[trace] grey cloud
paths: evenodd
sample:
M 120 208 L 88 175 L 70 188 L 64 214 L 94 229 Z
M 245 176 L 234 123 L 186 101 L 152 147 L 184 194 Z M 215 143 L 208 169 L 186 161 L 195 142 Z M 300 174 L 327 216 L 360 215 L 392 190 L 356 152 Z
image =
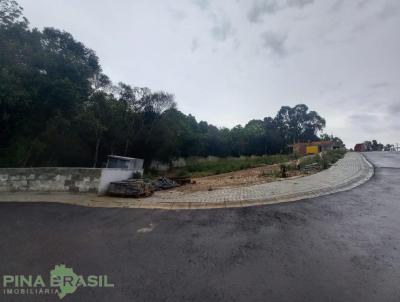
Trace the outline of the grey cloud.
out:
M 366 113 L 367 114 L 354 114 L 349 116 L 348 118 L 352 126 L 356 129 L 361 129 L 365 132 L 370 133 L 377 133 L 381 131 L 381 127 L 380 118 L 378 115 Z
M 385 142 L 400 142 L 400 97 L 399 84 L 400 72 L 398 56 L 400 19 L 399 0 L 351 0 L 312 1 L 270 0 L 227 0 L 219 1 L 205 0 L 173 1 L 147 1 L 144 6 L 141 1 L 119 0 L 122 8 L 118 14 L 109 14 L 113 7 L 110 1 L 84 1 L 18 0 L 25 9 L 25 13 L 34 27 L 52 26 L 70 31 L 78 39 L 97 52 L 104 70 L 115 82 L 122 81 L 138 86 L 146 86 L 175 93 L 183 113 L 191 112 L 199 118 L 221 126 L 230 126 L 267 115 L 274 115 L 283 102 L 294 105 L 296 100 L 302 100 L 327 119 L 328 130 L 343 138 L 348 145 L 373 137 Z M 360 24 L 364 27 L 362 33 L 351 32 L 352 27 Z M 98 35 L 113 36 L 115 43 L 108 43 Z M 217 116 L 208 110 L 210 106 L 225 114 Z M 137 39 L 126 39 L 127 31 Z M 154 49 L 162 49 L 163 57 L 158 54 Z M 226 100 L 236 105 L 226 107 Z M 303 12 L 307 12 L 307 16 L 298 16 Z M 373 133 L 363 130 L 372 128 Z M 224 86 L 219 82 L 224 77 Z M 140 70 L 136 74 L 129 70 Z M 163 30 L 156 30 L 161 24 Z M 185 13 L 187 18 L 180 21 Z M 137 45 L 138 39 L 144 42 Z
M 377 83 L 373 83 L 369 85 L 370 88 L 375 89 L 380 89 L 389 87 L 392 85 L 388 82 L 375 82 Z
M 284 35 L 269 31 L 268 32 L 264 32 L 261 37 L 262 37 L 263 42 L 263 46 L 267 49 L 272 53 L 279 56 L 285 56 L 287 53 L 286 45 L 287 35 Z
M 239 40 L 239 39 L 236 38 L 233 42 L 233 48 L 235 51 L 239 50 L 241 44 Z
M 345 2 L 344 0 L 336 0 L 331 7 L 330 11 L 331 10 L 333 12 L 338 12 L 342 9 Z M 361 10 L 367 7 L 371 2 L 371 0 L 359 0 L 359 1 L 355 3 L 357 8 L 360 10 Z
M 172 16 L 175 20 L 179 20 L 180 21 L 186 18 L 186 16 L 185 12 L 171 8 L 169 9 L 171 10 L 169 10 Z
M 362 9 L 366 8 L 371 2 L 371 0 L 360 0 L 357 4 L 358 7 Z
M 340 11 L 342 9 L 345 2 L 344 0 L 336 0 L 334 4 L 331 7 L 331 11 L 336 12 Z M 356 2 L 356 7 L 361 10 L 366 8 L 371 2 L 371 0 L 358 0 L 360 1 Z
M 199 48 L 199 43 L 197 39 L 195 37 L 192 41 L 191 47 L 191 51 L 194 52 Z
M 384 0 L 384 1 L 379 2 L 383 4 L 381 8 L 377 13 L 377 16 L 382 19 L 385 19 L 398 15 L 400 11 L 400 7 L 399 2 L 398 0 Z M 376 1 L 370 0 L 357 0 L 359 1 L 355 2 L 355 7 L 359 12 L 366 9 L 374 3 Z M 340 11 L 343 7 L 345 3 L 350 4 L 343 0 L 336 0 L 332 6 L 331 7 L 331 11 L 336 12 Z
M 303 8 L 304 7 L 313 3 L 314 3 L 314 0 L 287 0 L 287 2 L 288 6 L 293 7 Z
M 229 19 L 223 13 L 219 11 L 218 13 L 213 10 L 208 8 L 210 8 L 210 0 L 193 0 L 193 3 L 197 6 L 202 10 L 206 11 L 205 14 L 211 19 L 213 24 L 211 28 L 211 33 L 213 38 L 217 41 L 223 42 L 230 36 L 234 33 L 232 25 Z M 192 44 L 192 52 L 193 48 L 197 49 L 197 45 L 194 48 Z
M 255 23 L 261 21 L 261 17 L 265 14 L 270 14 L 275 13 L 279 9 L 277 1 L 273 0 L 258 0 L 257 2 L 256 0 L 248 13 L 248 20 Z
M 342 0 L 336 0 L 338 1 L 334 1 L 336 2 L 331 6 L 330 11 L 335 12 L 336 12 L 340 11 L 343 5 L 344 1 Z
M 390 115 L 397 116 L 395 117 L 399 119 L 400 113 L 400 99 L 398 102 L 391 104 L 388 106 L 388 114 Z
M 210 2 L 209 4 L 209 0 L 194 0 L 194 3 L 200 8 L 204 10 L 206 10 L 209 6 Z
M 286 0 L 286 2 L 274 0 L 255 0 L 252 6 L 247 15 L 249 21 L 255 23 L 260 22 L 264 14 L 273 14 L 283 9 L 292 7 L 297 8 L 303 8 L 308 5 L 314 3 L 314 0 Z
M 379 118 L 378 115 L 374 114 L 366 113 L 364 114 L 353 114 L 349 116 L 349 119 L 353 122 L 360 124 L 371 124 L 379 122 Z
M 215 18 L 215 21 L 213 26 L 211 30 L 213 37 L 218 41 L 225 41 L 234 31 L 230 21 L 227 19 L 223 17 L 217 17 L 219 18 Z
M 380 2 L 381 5 L 375 8 L 373 14 L 363 19 L 354 25 L 352 29 L 353 33 L 358 33 L 365 32 L 372 27 L 376 26 L 376 21 L 380 22 L 383 21 L 394 18 L 400 18 L 400 1 L 396 0 L 387 0 Z M 363 10 L 367 10 L 366 6 L 373 6 L 370 4 L 375 3 L 371 0 L 362 0 L 357 3 L 356 7 L 360 12 Z
M 398 129 L 400 128 L 400 117 L 399 119 L 400 113 L 400 100 L 397 100 L 397 101 L 393 103 L 388 105 L 387 110 L 388 108 L 387 113 L 385 117 L 385 121 L 389 127 L 387 127 L 387 131 L 392 131 L 396 133 L 397 139 L 399 138 L 399 133 Z
M 349 115 L 348 120 L 351 124 L 351 128 L 360 131 L 366 135 L 371 134 L 382 134 L 383 127 L 387 133 L 397 133 L 396 129 L 400 128 L 400 119 L 398 118 L 400 114 L 400 101 L 396 100 L 391 101 L 387 100 L 384 105 L 380 108 L 377 106 L 375 106 L 376 110 L 373 110 L 374 113 L 370 113 L 371 111 L 366 108 L 361 112 L 354 113 Z M 357 106 L 356 102 L 353 106 Z M 392 137 L 395 138 L 396 134 Z
M 385 20 L 394 17 L 399 16 L 400 12 L 400 4 L 398 0 L 387 0 L 378 14 L 378 16 L 379 18 Z

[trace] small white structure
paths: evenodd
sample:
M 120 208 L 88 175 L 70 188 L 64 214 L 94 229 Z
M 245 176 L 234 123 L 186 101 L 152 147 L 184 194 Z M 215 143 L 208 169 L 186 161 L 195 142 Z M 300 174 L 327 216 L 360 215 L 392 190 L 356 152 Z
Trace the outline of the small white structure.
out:
M 117 168 L 122 169 L 137 170 L 137 172 L 141 172 L 143 170 L 143 166 L 144 160 L 142 159 L 127 157 L 112 155 L 108 155 L 108 159 L 107 163 L 106 168 Z
M 102 195 L 106 194 L 109 186 L 111 182 L 126 180 L 133 177 L 134 170 L 117 168 L 103 168 L 101 172 L 101 176 L 97 191 L 98 195 Z
M 133 177 L 137 173 L 143 175 L 143 159 L 125 157 L 110 155 L 107 164 L 107 168 L 76 168 L 54 167 L 24 168 L 0 168 L 0 192 L 62 192 L 85 193 L 97 193 L 100 195 L 106 194 L 109 184 L 116 181 L 126 180 Z
M 98 194 L 101 195 L 106 194 L 108 187 L 111 182 L 126 180 L 134 176 L 135 173 L 140 173 L 138 174 L 143 175 L 143 166 L 144 160 L 142 159 L 127 157 L 112 155 L 108 155 L 108 158 L 106 168 L 102 169 L 101 178 L 98 190 Z

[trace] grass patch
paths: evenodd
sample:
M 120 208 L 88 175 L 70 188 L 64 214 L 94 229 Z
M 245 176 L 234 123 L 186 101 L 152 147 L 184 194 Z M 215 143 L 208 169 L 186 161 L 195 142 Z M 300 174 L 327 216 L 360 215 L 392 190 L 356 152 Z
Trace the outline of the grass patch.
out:
M 304 169 L 308 166 L 315 164 L 317 164 L 319 169 L 323 170 L 328 168 L 338 161 L 339 159 L 343 158 L 346 152 L 345 150 L 341 150 L 337 149 L 339 150 L 330 150 L 314 156 L 310 156 L 303 158 L 300 162 L 300 169 Z
M 340 159 L 343 158 L 346 152 L 345 150 L 341 150 L 337 149 L 339 150 L 332 150 L 322 153 L 319 163 L 322 169 L 326 169 L 328 168 L 335 163 Z
M 295 159 L 295 155 L 282 155 L 280 154 L 278 155 L 242 157 L 236 158 L 231 157 L 227 158 L 218 158 L 208 161 L 204 161 L 188 160 L 186 167 L 174 169 L 174 171 L 170 171 L 177 175 L 189 175 L 192 177 L 201 177 L 225 173 L 257 167 L 265 165 L 269 165 L 273 164 L 282 163 Z
M 160 175 L 164 175 L 178 177 L 201 177 L 226 173 L 252 168 L 259 167 L 264 165 L 283 164 L 284 163 L 287 171 L 297 170 L 296 164 L 285 164 L 289 161 L 297 159 L 296 155 L 292 154 L 278 154 L 276 155 L 272 155 L 241 157 L 214 158 L 210 159 L 200 158 L 190 158 L 186 159 L 186 166 L 181 168 L 174 168 L 164 173 L 153 170 L 146 170 L 146 177 L 154 178 Z M 343 157 L 346 152 L 342 150 L 330 150 L 319 155 L 304 157 L 300 162 L 300 167 L 302 170 L 306 166 L 316 163 L 318 163 L 318 169 L 324 169 L 328 168 L 338 160 Z M 268 176 L 276 178 L 282 177 L 281 176 L 280 168 L 275 171 L 264 173 L 260 173 L 260 177 L 264 177 Z

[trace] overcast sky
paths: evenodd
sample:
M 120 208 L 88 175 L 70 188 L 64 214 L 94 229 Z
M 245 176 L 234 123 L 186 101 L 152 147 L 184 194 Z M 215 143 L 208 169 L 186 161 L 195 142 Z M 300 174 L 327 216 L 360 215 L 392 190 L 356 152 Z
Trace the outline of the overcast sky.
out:
M 115 83 L 120 81 L 136 86 L 146 86 L 154 90 L 164 90 L 175 94 L 179 109 L 187 114 L 191 113 L 199 120 L 205 120 L 218 126 L 230 127 L 267 116 L 274 116 L 282 105 L 306 104 L 327 119 L 326 133 L 341 136 L 350 148 L 357 142 L 375 138 L 384 143 L 400 142 L 400 0 L 390 0 L 194 0 L 19 0 L 33 27 L 51 26 L 68 31 L 77 39 L 97 52 L 104 71 Z

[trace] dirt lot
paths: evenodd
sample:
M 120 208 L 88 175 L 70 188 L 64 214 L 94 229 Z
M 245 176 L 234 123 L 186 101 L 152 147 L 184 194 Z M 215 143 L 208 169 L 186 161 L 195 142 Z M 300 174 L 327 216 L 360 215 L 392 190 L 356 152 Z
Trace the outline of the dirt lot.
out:
M 276 181 L 280 179 L 278 175 L 280 168 L 279 163 L 274 165 L 267 165 L 259 167 L 227 173 L 204 177 L 196 178 L 191 179 L 196 183 L 177 188 L 178 191 L 185 192 L 206 191 L 210 189 L 235 186 L 244 186 L 256 184 Z M 288 177 L 300 177 L 304 176 L 299 170 L 287 172 Z

